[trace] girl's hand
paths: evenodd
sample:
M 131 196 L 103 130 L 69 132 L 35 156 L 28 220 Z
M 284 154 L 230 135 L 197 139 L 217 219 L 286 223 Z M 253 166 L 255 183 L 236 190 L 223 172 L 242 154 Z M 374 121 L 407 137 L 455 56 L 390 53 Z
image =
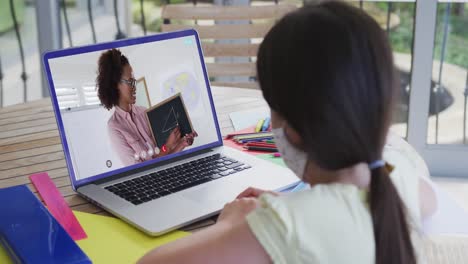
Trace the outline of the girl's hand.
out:
M 246 198 L 257 198 L 263 194 L 266 193 L 271 194 L 275 196 L 277 196 L 281 193 L 266 190 L 258 189 L 253 187 L 249 187 L 238 195 L 237 198 L 237 199 Z
M 258 200 L 254 198 L 243 198 L 241 199 L 237 199 L 232 202 L 226 204 L 223 209 L 218 218 L 217 223 L 222 224 L 227 224 L 231 226 L 235 225 L 242 222 L 249 213 L 257 208 L 259 204 Z

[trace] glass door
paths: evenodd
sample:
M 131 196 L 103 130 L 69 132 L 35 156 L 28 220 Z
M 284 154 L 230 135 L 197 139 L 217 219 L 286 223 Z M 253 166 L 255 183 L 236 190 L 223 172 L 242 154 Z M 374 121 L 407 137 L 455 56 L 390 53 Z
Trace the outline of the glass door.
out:
M 468 5 L 466 0 L 418 0 L 416 4 L 413 55 L 413 67 L 411 83 L 408 131 L 408 142 L 415 147 L 425 159 L 433 176 L 468 177 L 468 146 L 467 117 L 468 77 Z

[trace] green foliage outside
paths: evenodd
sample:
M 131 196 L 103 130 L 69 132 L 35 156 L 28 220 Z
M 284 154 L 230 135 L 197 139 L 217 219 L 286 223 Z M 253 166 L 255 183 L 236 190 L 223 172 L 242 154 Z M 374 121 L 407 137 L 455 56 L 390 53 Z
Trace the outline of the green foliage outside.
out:
M 13 21 L 11 16 L 10 5 L 9 1 L 3 0 L 1 1 L 0 2 L 0 34 L 1 34 L 8 31 L 13 29 Z M 18 24 L 22 24 L 22 23 L 24 19 L 24 13 L 25 5 L 24 0 L 14 0 L 13 3 L 14 4 L 16 17 L 18 21 Z
M 447 44 L 446 53 L 446 60 L 450 63 L 458 65 L 468 69 L 468 11 L 465 11 L 464 16 L 458 16 L 452 13 L 450 16 L 449 23 Z M 438 59 L 441 57 L 441 52 L 443 40 L 444 30 L 444 23 L 445 9 L 448 4 L 439 4 L 438 11 L 437 32 L 436 37 L 435 58 Z
M 463 15 L 456 14 L 454 4 L 451 4 L 451 10 L 446 50 L 445 57 L 445 62 L 463 67 L 468 69 L 468 4 L 464 6 L 465 10 Z M 415 7 L 415 3 L 393 3 L 392 12 L 398 15 L 400 19 L 400 24 L 391 30 L 390 37 L 393 49 L 398 52 L 407 53 L 412 53 L 413 34 Z M 435 42 L 434 59 L 439 60 L 441 57 L 441 51 L 442 47 L 445 21 L 444 20 L 447 3 L 439 3 L 438 8 L 436 36 Z M 380 3 L 374 3 L 382 12 L 386 14 L 388 5 L 382 2 Z
M 163 0 L 144 0 L 144 6 L 145 24 L 148 31 L 157 32 L 161 32 L 161 26 L 163 22 L 161 18 L 161 10 L 163 5 L 167 4 L 167 1 Z M 132 15 L 134 23 L 141 24 L 141 19 L 140 0 L 132 0 Z M 184 0 L 168 0 L 170 4 L 174 4 L 185 3 L 188 1 Z

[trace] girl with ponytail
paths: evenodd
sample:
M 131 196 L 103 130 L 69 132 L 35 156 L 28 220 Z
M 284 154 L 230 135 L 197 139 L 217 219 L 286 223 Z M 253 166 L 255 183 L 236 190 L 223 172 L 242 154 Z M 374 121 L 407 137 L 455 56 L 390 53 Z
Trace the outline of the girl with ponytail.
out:
M 277 23 L 266 36 L 259 49 L 257 60 L 257 76 L 264 97 L 271 109 L 272 125 L 276 143 L 286 164 L 299 178 L 310 184 L 311 188 L 300 192 L 282 195 L 251 188 L 239 195 L 238 199 L 226 205 L 214 226 L 148 253 L 140 263 L 345 263 L 410 264 L 422 262 L 422 256 L 418 236 L 418 229 L 422 219 L 434 210 L 433 193 L 419 177 L 419 171 L 392 149 L 384 150 L 397 94 L 398 77 L 394 67 L 392 52 L 385 33 L 371 17 L 359 9 L 342 2 L 327 1 L 316 5 L 309 5 L 288 14 Z

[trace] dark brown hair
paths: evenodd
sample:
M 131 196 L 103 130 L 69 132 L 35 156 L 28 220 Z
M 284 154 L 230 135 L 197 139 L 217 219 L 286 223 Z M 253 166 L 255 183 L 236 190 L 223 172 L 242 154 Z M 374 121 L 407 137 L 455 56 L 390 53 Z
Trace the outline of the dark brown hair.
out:
M 381 159 L 395 101 L 398 82 L 398 77 L 393 64 L 392 52 L 385 33 L 371 17 L 361 10 L 343 2 L 328 1 L 315 5 L 308 5 L 287 15 L 276 24 L 266 36 L 259 49 L 257 64 L 258 80 L 264 96 L 270 107 L 285 119 L 303 138 L 303 149 L 316 164 L 325 169 L 336 170 L 348 167 L 361 162 L 369 163 Z M 415 263 L 415 253 L 411 242 L 405 207 L 385 167 L 372 170 L 368 200 L 373 221 L 376 250 L 376 263 Z
M 124 66 L 129 64 L 128 59 L 117 49 L 112 49 L 102 53 L 98 61 L 98 74 L 96 80 L 97 90 L 98 96 L 102 105 L 107 109 L 110 110 L 113 106 L 118 104 L 119 96 L 119 91 L 117 88 L 122 76 Z

